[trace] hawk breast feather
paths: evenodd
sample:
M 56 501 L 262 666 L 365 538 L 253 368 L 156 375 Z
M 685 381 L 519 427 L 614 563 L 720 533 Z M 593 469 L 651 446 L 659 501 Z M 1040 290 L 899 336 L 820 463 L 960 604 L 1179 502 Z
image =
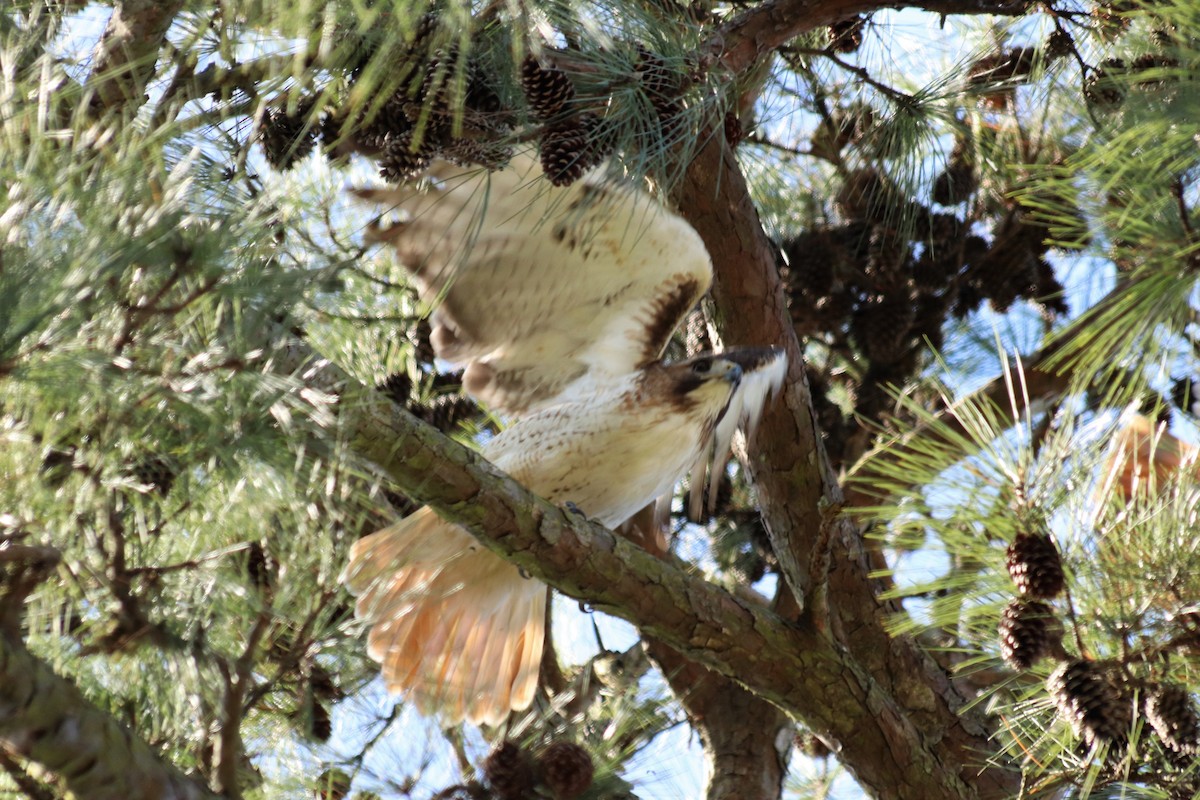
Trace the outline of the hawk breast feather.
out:
M 712 265 L 698 233 L 644 192 L 610 180 L 599 170 L 568 188 L 551 188 L 532 157 L 522 156 L 510 168 L 493 174 L 438 165 L 428 180 L 416 185 L 358 192 L 359 196 L 401 216 L 397 222 L 373 227 L 371 237 L 394 247 L 432 311 L 433 343 L 438 358 L 465 366 L 464 385 L 476 398 L 515 421 L 482 447 L 484 456 L 552 503 L 575 502 L 589 517 L 614 528 L 673 487 L 692 468 L 694 487 L 703 485 L 704 468 L 714 459 L 714 485 L 737 429 L 752 430 L 769 392 L 782 386 L 786 363 L 778 348 L 743 348 L 667 366 L 659 360 L 675 328 L 709 287 Z M 427 711 L 439 711 L 447 724 L 463 719 L 496 724 L 533 701 L 543 649 L 546 588 L 484 548 L 469 533 L 426 508 L 355 543 L 342 579 L 357 597 L 356 614 L 370 623 L 369 654 L 381 663 L 388 689 L 406 693 Z

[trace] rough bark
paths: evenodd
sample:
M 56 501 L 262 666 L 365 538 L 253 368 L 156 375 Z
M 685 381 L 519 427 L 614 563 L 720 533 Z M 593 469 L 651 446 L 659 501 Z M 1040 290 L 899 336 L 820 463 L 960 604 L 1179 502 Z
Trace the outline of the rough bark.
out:
M 706 761 L 706 797 L 710 800 L 778 800 L 782 795 L 794 727 L 782 711 L 729 679 L 691 661 L 660 641 L 647 639 L 644 645 L 682 705 L 693 728 L 699 733 Z M 660 558 L 667 556 L 667 538 L 655 504 L 651 504 L 617 529 L 619 533 Z M 749 600 L 766 605 L 766 600 L 751 596 Z
M 124 0 L 115 4 L 97 49 L 89 87 L 94 89 L 96 101 L 101 108 L 112 110 L 127 104 L 132 110 L 140 107 L 145 101 L 144 91 L 154 71 L 156 58 L 164 42 L 168 29 L 183 5 L 182 0 Z
M 686 711 L 690 722 L 699 734 L 708 766 L 707 800 L 776 800 L 781 797 L 794 728 L 784 713 L 734 682 L 683 657 L 676 651 L 659 641 L 648 640 L 646 646 Z
M 885 619 L 896 610 L 878 602 L 867 550 L 855 525 L 835 514 L 844 501 L 822 448 L 804 376 L 799 345 L 788 321 L 785 299 L 772 248 L 764 234 L 735 157 L 716 137 L 696 155 L 675 195 L 682 213 L 701 235 L 715 263 L 713 293 L 718 330 L 730 344 L 782 344 L 789 353 L 789 380 L 783 401 L 766 414 L 751 452 L 750 467 L 766 523 L 785 579 L 804 604 L 802 624 L 816 633 L 852 667 L 848 672 L 870 700 L 859 705 L 838 702 L 840 688 L 818 681 L 801 717 L 818 734 L 836 743 L 839 757 L 869 791 L 881 797 L 920 796 L 920 783 L 903 787 L 899 773 L 881 782 L 864 770 L 878 774 L 879 760 L 921 759 L 921 741 L 938 743 L 927 767 L 932 771 L 950 768 L 950 755 L 973 776 L 981 765 L 990 728 L 982 720 L 962 711 L 964 702 L 945 675 L 908 637 L 891 637 Z M 886 745 L 857 734 L 835 733 L 811 715 L 823 703 L 835 707 L 862 725 L 877 725 L 885 715 L 899 714 L 885 725 L 890 729 Z M 964 795 L 1005 796 L 1017 790 L 1016 775 L 986 768 L 956 789 Z
M 744 72 L 765 55 L 790 41 L 800 34 L 857 14 L 866 14 L 883 9 L 916 8 L 940 14 L 991 14 L 1003 16 L 1021 15 L 1029 11 L 1030 4 L 1024 0 L 918 0 L 895 2 L 879 2 L 875 0 L 769 0 L 757 4 L 736 15 L 718 30 L 701 49 L 701 58 L 719 62 L 724 69 L 736 73 Z
M 36 762 L 60 778 L 76 796 L 90 800 L 192 800 L 215 797 L 203 785 L 187 778 L 173 765 L 161 759 L 143 741 L 85 698 L 74 684 L 56 674 L 10 636 L 0 634 L 0 748 Z

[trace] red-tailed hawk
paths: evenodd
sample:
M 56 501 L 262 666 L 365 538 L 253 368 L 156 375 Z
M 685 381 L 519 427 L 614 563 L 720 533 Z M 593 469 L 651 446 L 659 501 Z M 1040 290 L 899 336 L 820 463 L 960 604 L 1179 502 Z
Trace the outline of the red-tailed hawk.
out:
M 440 359 L 465 365 L 464 386 L 476 398 L 514 421 L 481 448 L 484 456 L 537 494 L 556 504 L 572 503 L 589 518 L 613 528 L 673 488 L 691 468 L 700 482 L 706 461 L 723 463 L 736 427 L 756 421 L 768 392 L 779 388 L 785 372 L 785 357 L 777 348 L 743 348 L 666 365 L 659 360 L 673 331 L 711 284 L 711 262 L 697 232 L 646 193 L 607 178 L 601 170 L 566 188 L 551 187 L 532 158 L 518 157 L 509 169 L 491 174 L 439 165 L 428 182 L 406 187 L 359 192 L 369 200 L 404 213 L 404 222 L 376 229 L 372 236 L 395 247 L 424 299 L 434 305 L 432 342 Z M 356 613 L 371 624 L 368 645 L 390 690 L 407 693 L 423 710 L 440 712 L 444 720 L 496 724 L 534 698 L 543 646 L 547 589 L 489 551 L 464 530 L 425 508 L 355 544 L 343 579 L 357 596 Z

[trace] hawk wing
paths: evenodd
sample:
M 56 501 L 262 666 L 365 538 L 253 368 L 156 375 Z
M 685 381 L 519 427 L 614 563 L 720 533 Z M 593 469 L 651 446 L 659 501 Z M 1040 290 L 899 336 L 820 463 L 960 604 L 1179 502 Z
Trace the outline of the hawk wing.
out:
M 494 173 L 437 165 L 430 181 L 395 188 L 359 191 L 359 197 L 402 212 L 402 222 L 375 225 L 370 237 L 391 244 L 413 276 L 422 299 L 434 307 L 432 343 L 439 358 L 465 366 L 464 387 L 494 410 L 516 416 L 554 403 L 559 396 L 603 386 L 659 358 L 675 327 L 710 286 L 712 271 L 709 257 L 697 232 L 644 191 L 608 179 L 600 169 L 568 187 L 556 188 L 543 179 L 535 158 L 517 155 L 508 169 Z

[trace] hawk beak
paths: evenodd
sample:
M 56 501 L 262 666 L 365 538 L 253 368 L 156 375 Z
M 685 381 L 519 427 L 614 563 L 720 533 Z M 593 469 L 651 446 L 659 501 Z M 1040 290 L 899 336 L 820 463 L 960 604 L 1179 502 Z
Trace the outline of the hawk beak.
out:
M 736 387 L 739 384 L 743 374 L 743 368 L 737 363 L 723 360 L 723 364 L 726 365 L 726 371 L 721 377 Z

